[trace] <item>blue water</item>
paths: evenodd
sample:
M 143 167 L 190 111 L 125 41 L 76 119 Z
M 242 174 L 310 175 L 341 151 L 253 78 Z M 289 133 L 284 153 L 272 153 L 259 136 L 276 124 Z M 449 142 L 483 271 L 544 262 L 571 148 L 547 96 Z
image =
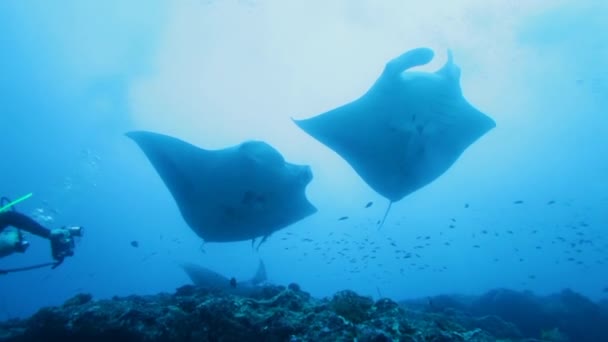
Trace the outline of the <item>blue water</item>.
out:
M 60 304 L 78 292 L 90 292 L 97 298 L 169 291 L 190 281 L 177 264 L 184 261 L 195 262 L 238 279 L 249 278 L 263 258 L 271 283 L 297 283 L 317 297 L 347 288 L 368 295 L 400 299 L 444 293 L 477 294 L 496 286 L 550 293 L 569 287 L 596 300 L 606 296 L 608 261 L 608 112 L 608 5 L 603 1 L 537 1 L 532 4 L 477 1 L 446 2 L 376 1 L 190 1 L 31 1 L 7 0 L 0 2 L 0 135 L 3 147 L 0 162 L 0 195 L 16 198 L 31 192 L 33 197 L 18 205 L 19 210 L 34 216 L 51 228 L 67 225 L 84 225 L 86 234 L 77 243 L 75 254 L 57 269 L 42 269 L 0 276 L 0 319 L 28 316 L 41 307 Z M 420 45 L 435 49 L 436 58 L 421 70 L 432 71 L 444 64 L 448 47 L 462 70 L 462 92 L 471 103 L 497 121 L 497 127 L 469 148 L 449 171 L 428 186 L 394 204 L 384 227 L 378 232 L 375 224 L 389 203 L 371 190 L 340 157 L 298 129 L 289 118 L 308 118 L 352 100 L 368 89 L 389 59 Z M 265 140 L 278 149 L 289 162 L 311 165 L 315 177 L 306 192 L 320 212 L 273 235 L 256 253 L 249 242 L 204 244 L 184 222 L 168 190 L 138 147 L 123 134 L 136 128 L 169 134 L 205 148 L 221 148 L 250 139 Z M 0 259 L 0 270 L 50 261 L 49 242 L 32 236 L 28 253 Z M 405 250 L 413 256 L 404 260 L 396 250 Z

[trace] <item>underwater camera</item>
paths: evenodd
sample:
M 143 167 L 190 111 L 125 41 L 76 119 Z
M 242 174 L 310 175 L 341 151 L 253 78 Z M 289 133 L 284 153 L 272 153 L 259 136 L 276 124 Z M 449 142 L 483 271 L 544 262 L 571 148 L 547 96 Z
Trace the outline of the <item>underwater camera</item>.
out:
M 73 226 L 69 227 L 64 227 L 56 229 L 51 232 L 51 246 L 53 258 L 58 261 L 62 261 L 65 257 L 74 255 L 74 250 L 73 252 L 75 246 L 74 237 L 81 237 L 82 235 L 83 228 L 79 226 Z

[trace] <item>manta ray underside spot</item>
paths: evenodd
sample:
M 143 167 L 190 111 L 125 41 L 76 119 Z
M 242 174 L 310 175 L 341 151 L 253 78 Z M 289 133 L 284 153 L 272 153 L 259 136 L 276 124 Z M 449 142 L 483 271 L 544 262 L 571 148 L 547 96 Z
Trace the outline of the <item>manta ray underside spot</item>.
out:
M 436 72 L 405 71 L 410 68 L 426 64 L 432 60 L 434 52 L 427 48 L 418 48 L 408 51 L 387 63 L 383 72 L 371 88 L 357 100 L 309 119 L 293 120 L 300 128 L 335 152 L 348 162 L 364 181 L 373 189 L 392 203 L 397 201 L 430 183 L 447 171 L 467 148 L 496 125 L 493 119 L 476 109 L 463 97 L 460 85 L 460 68 L 455 65 L 450 51 L 445 65 Z
M 127 133 L 141 148 L 171 193 L 185 221 L 205 242 L 227 242 L 251 240 L 261 236 L 263 241 L 274 232 L 284 228 L 315 213 L 317 209 L 306 198 L 305 189 L 312 179 L 312 172 L 308 166 L 288 163 L 278 151 L 266 143 L 259 141 L 248 141 L 232 147 L 216 150 L 205 150 L 173 137 L 151 132 L 138 131 Z

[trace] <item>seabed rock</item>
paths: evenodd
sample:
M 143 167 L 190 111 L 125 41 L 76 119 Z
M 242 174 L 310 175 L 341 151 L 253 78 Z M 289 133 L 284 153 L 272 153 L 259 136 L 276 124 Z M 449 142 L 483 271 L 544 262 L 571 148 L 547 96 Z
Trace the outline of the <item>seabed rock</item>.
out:
M 524 341 L 516 328 L 497 317 L 489 317 L 467 320 L 448 314 L 408 309 L 389 299 L 374 300 L 347 290 L 336 293 L 332 298 L 318 299 L 312 297 L 294 284 L 287 287 L 277 286 L 265 286 L 249 298 L 201 289 L 188 285 L 180 288 L 173 294 L 164 293 L 148 296 L 115 297 L 111 299 L 95 300 L 88 294 L 80 294 L 66 301 L 62 306 L 43 308 L 29 318 L 21 320 L 12 320 L 0 323 L 0 342 L 57 341 L 120 341 L 143 342 L 172 341 L 286 341 L 290 342 L 309 341 L 351 341 L 364 342 L 405 341 L 418 342 L 467 341 L 474 342 L 497 341 L 508 336 L 504 341 Z M 490 332 L 499 333 L 504 336 L 495 336 Z

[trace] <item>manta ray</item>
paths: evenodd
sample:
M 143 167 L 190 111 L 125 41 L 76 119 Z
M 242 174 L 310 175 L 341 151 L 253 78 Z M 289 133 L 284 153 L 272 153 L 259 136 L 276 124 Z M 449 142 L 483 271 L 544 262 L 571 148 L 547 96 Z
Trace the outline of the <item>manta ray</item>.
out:
M 217 150 L 208 150 L 197 147 L 179 139 L 162 134 L 144 131 L 135 131 L 125 134 L 138 144 L 154 167 L 171 193 L 184 219 L 194 232 L 206 242 L 228 242 L 250 240 L 254 243 L 256 238 L 263 237 L 258 247 L 274 232 L 314 214 L 317 210 L 308 200 L 304 191 L 313 177 L 309 166 L 287 163 L 279 152 L 267 143 L 260 141 L 247 141 L 235 146 Z
M 266 271 L 264 263 L 260 260 L 256 273 L 250 280 L 239 282 L 234 278 L 229 279 L 228 277 L 209 269 L 199 265 L 191 263 L 184 263 L 180 265 L 195 286 L 211 290 L 216 290 L 233 294 L 248 296 L 254 294 L 261 289 L 261 286 L 267 279 Z
M 343 158 L 372 189 L 390 201 L 381 226 L 384 221 L 392 203 L 398 201 L 432 182 L 448 170 L 468 147 L 496 125 L 494 120 L 471 105 L 463 96 L 460 84 L 460 68 L 454 64 L 452 53 L 448 49 L 448 59 L 444 66 L 435 72 L 406 71 L 413 67 L 426 64 L 432 60 L 434 53 L 430 48 L 416 48 L 388 62 L 380 76 L 366 93 L 352 102 L 308 119 L 293 120 L 300 128 Z

